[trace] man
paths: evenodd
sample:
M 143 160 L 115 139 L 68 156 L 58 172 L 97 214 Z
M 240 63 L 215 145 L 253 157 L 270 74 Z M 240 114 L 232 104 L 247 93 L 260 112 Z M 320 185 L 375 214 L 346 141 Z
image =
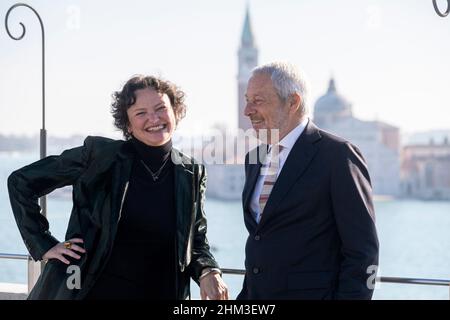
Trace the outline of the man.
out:
M 255 68 L 247 86 L 245 115 L 249 117 L 255 130 L 260 137 L 267 131 L 267 144 L 263 144 L 246 155 L 246 180 L 243 192 L 244 219 L 249 234 L 246 245 L 246 274 L 242 290 L 236 299 L 371 299 L 373 292 L 373 273 L 378 264 L 378 243 L 369 174 L 364 159 L 357 147 L 343 139 L 321 130 L 306 115 L 307 92 L 305 80 L 291 64 L 273 63 Z

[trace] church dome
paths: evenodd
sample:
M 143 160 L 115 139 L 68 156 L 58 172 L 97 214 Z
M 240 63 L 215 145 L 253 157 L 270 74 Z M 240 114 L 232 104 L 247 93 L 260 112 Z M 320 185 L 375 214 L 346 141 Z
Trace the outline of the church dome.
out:
M 328 117 L 343 117 L 352 115 L 351 105 L 349 101 L 344 97 L 337 92 L 334 79 L 330 78 L 329 87 L 327 93 L 319 98 L 316 102 L 314 108 L 314 118 L 319 118 L 323 116 Z

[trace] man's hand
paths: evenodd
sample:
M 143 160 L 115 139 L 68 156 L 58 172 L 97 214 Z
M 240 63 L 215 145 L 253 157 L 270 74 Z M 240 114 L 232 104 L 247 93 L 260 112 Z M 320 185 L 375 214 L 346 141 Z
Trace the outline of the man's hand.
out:
M 211 300 L 228 300 L 228 289 L 226 285 L 217 271 L 212 271 L 200 279 L 200 289 L 201 299 L 204 300 L 208 299 Z M 209 271 L 208 269 L 205 271 Z

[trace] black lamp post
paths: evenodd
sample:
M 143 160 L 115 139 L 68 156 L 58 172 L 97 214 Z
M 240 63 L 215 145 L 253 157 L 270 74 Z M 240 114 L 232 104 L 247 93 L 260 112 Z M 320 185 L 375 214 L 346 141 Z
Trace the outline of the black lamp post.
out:
M 40 159 L 46 157 L 46 140 L 45 117 L 45 39 L 44 28 L 43 23 L 40 16 L 35 9 L 28 5 L 23 3 L 17 3 L 12 6 L 7 12 L 5 18 L 5 27 L 9 37 L 15 40 L 21 40 L 24 36 L 26 32 L 26 28 L 22 22 L 19 23 L 22 28 L 22 32 L 20 36 L 16 37 L 13 35 L 11 33 L 8 26 L 8 19 L 11 12 L 13 10 L 17 7 L 26 7 L 33 11 L 37 17 L 39 21 L 41 27 L 42 43 L 42 127 L 40 130 Z M 28 266 L 28 290 L 30 291 L 34 285 L 44 265 L 44 262 L 41 263 L 40 268 L 37 268 L 36 264 L 30 260 Z M 47 208 L 46 197 L 44 196 L 39 199 L 39 203 L 41 208 L 41 214 L 45 216 L 47 212 Z
M 24 36 L 26 32 L 26 28 L 21 21 L 20 24 L 22 28 L 22 32 L 20 36 L 16 37 L 13 35 L 11 33 L 8 26 L 8 19 L 11 11 L 20 6 L 26 7 L 33 11 L 37 17 L 39 21 L 41 27 L 42 43 L 42 127 L 40 130 L 40 159 L 46 157 L 46 140 L 45 117 L 45 40 L 44 27 L 41 18 L 35 9 L 28 5 L 23 3 L 17 3 L 10 8 L 7 12 L 5 19 L 5 24 L 6 30 L 10 38 L 17 40 L 21 40 Z M 46 215 L 46 200 L 45 196 L 40 198 L 40 202 L 42 210 L 41 214 Z

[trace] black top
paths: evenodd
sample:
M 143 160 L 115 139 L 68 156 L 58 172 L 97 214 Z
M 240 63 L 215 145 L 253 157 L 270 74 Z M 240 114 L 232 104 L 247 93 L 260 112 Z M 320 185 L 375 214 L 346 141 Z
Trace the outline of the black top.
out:
M 151 147 L 133 138 L 132 143 L 136 152 L 136 156 L 129 182 L 127 194 L 123 205 L 122 214 L 111 255 L 106 267 L 87 299 L 176 299 L 175 287 L 176 259 L 175 236 L 176 229 L 174 189 L 174 166 L 169 157 L 172 147 L 171 141 L 160 147 Z M 158 178 L 155 182 L 148 169 L 155 173 L 164 165 Z

